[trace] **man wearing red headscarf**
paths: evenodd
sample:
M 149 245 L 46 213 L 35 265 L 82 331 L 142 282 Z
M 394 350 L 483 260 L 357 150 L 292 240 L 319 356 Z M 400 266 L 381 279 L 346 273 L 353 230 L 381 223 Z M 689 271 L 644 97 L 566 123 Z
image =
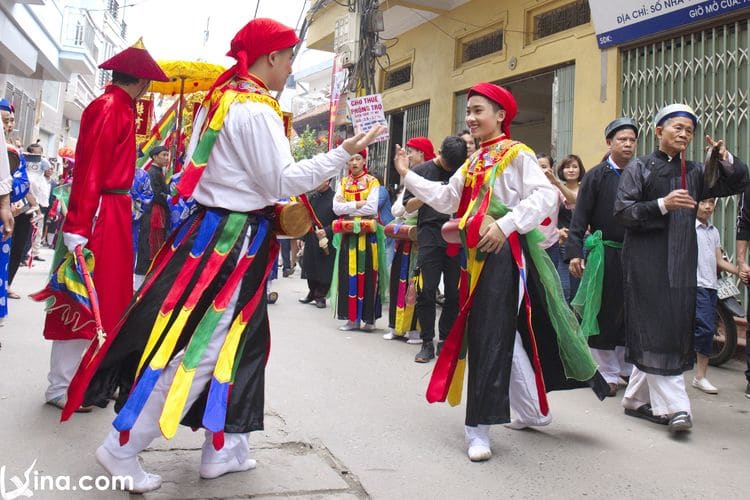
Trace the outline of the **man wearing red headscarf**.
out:
M 577 335 L 578 326 L 564 299 L 556 270 L 539 243 L 542 237 L 535 228 L 557 208 L 557 194 L 538 166 L 533 151 L 525 145 L 510 139 L 510 125 L 517 111 L 516 101 L 507 89 L 488 83 L 481 83 L 471 88 L 468 95 L 466 122 L 473 136 L 481 141 L 481 147 L 445 184 L 425 179 L 407 168 L 406 152 L 398 148 L 395 166 L 402 175 L 407 189 L 430 207 L 445 214 L 456 214 L 459 220 L 446 222 L 442 233 L 451 243 L 460 241 L 466 256 L 467 275 L 461 277 L 459 314 L 445 341 L 428 386 L 427 399 L 432 402 L 449 400 L 454 405 L 460 401 L 465 357 L 468 352 L 468 376 L 465 433 L 470 461 L 482 461 L 491 458 L 489 424 L 507 424 L 514 429 L 548 425 L 550 420 L 546 391 L 581 386 L 567 379 L 592 383 L 601 400 L 610 389 L 597 370 L 585 340 Z
M 75 154 L 76 161 L 67 215 L 62 230 L 65 245 L 71 253 L 80 245 L 92 251 L 95 259 L 93 279 L 99 302 L 103 331 L 111 332 L 132 297 L 133 247 L 130 227 L 131 213 L 131 201 L 129 190 L 134 178 L 135 164 L 135 135 L 134 104 L 147 90 L 152 80 L 167 81 L 167 77 L 146 50 L 140 39 L 136 44 L 101 64 L 99 68 L 112 70 L 112 84 L 107 86 L 103 94 L 89 104 L 82 114 L 79 137 Z M 49 384 L 45 395 L 47 403 L 60 408 L 66 405 L 66 392 L 83 353 L 95 334 L 94 322 L 69 321 L 79 316 L 71 304 L 53 302 L 48 306 L 44 330 L 44 337 L 53 341 L 48 378 Z
M 409 139 L 406 143 L 406 149 L 410 164 L 410 167 L 414 168 L 415 166 L 431 160 L 436 157 L 435 156 L 433 145 L 427 137 L 420 136 Z
M 147 492 L 161 487 L 161 477 L 144 472 L 136 456 L 158 436 L 174 437 L 179 424 L 206 429 L 199 474 L 206 479 L 255 468 L 255 460 L 249 458 L 248 432 L 263 429 L 265 365 L 271 343 L 265 294 L 267 278 L 279 250 L 272 224 L 275 201 L 309 191 L 339 171 L 352 154 L 361 150 L 384 130 L 380 126 L 344 141 L 340 147 L 311 159 L 294 162 L 285 133 L 279 105 L 269 92 L 281 90 L 291 72 L 293 48 L 299 40 L 293 29 L 270 19 L 255 19 L 242 28 L 232 40 L 230 54 L 238 63 L 218 78 L 197 114 L 187 155 L 189 160 L 177 189 L 182 197 L 193 197 L 198 207 L 170 237 L 155 258 L 150 271 L 117 327 L 100 350 L 88 350 L 69 392 L 63 419 L 82 401 L 100 402 L 112 380 L 120 390 L 114 427 L 96 452 L 97 461 L 112 475 L 132 476 L 131 492 Z

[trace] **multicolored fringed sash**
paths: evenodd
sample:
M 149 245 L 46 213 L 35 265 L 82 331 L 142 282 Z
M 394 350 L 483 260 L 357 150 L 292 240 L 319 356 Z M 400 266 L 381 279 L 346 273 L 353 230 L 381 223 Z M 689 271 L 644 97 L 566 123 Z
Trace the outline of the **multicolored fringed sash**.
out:
M 355 216 L 354 232 L 350 234 L 335 233 L 332 244 L 337 250 L 331 289 L 329 291 L 329 298 L 337 305 L 338 287 L 338 270 L 342 238 L 348 238 L 348 316 L 348 320 L 354 322 L 361 322 L 364 304 L 366 259 L 367 245 L 371 247 L 371 266 L 376 289 L 379 295 L 381 303 L 385 301 L 388 280 L 385 251 L 385 237 L 383 226 L 377 223 L 375 234 L 360 232 L 358 221 L 362 218 Z M 348 175 L 341 180 L 341 192 L 346 202 L 366 200 L 372 190 L 379 188 L 379 183 L 375 177 L 365 172 L 356 178 Z
M 221 213 L 208 210 L 199 228 L 188 257 L 180 271 L 158 314 L 140 361 L 137 373 L 137 382 L 123 407 L 112 424 L 120 433 L 121 444 L 128 441 L 130 432 L 160 376 L 174 355 L 175 348 L 188 319 L 242 235 L 249 215 L 240 213 L 230 213 L 223 225 Z M 232 297 L 269 234 L 270 222 L 261 216 L 257 230 L 250 242 L 246 252 L 233 270 L 192 334 L 184 355 L 171 382 L 159 422 L 163 435 L 167 438 L 173 437 L 179 424 L 198 365 L 205 352 L 220 319 L 227 309 Z M 275 239 L 271 239 L 268 262 L 261 285 L 233 321 L 224 340 L 216 362 L 203 419 L 203 425 L 214 433 L 214 446 L 219 450 L 223 445 L 223 432 L 230 390 L 237 368 L 241 347 L 246 340 L 242 336 L 249 321 L 259 304 L 265 281 L 276 258 L 278 247 Z M 174 308 L 187 290 L 187 283 L 193 283 L 179 312 Z M 205 252 L 212 241 L 216 241 L 210 255 L 204 259 Z M 204 260 L 205 264 L 199 268 L 198 264 Z
M 203 219 L 203 211 L 194 215 L 192 219 L 186 220 L 180 228 L 172 233 L 168 241 L 154 258 L 149 272 L 145 281 L 115 327 L 113 331 L 108 332 L 104 345 L 100 347 L 97 342 L 92 342 L 82 357 L 79 367 L 70 384 L 67 395 L 67 402 L 61 416 L 61 421 L 66 421 L 83 404 L 86 390 L 91 380 L 122 327 L 125 321 L 136 306 L 141 302 L 143 297 L 150 289 L 182 243 L 198 229 Z
M 400 265 L 398 269 L 392 269 L 391 273 L 398 272 L 398 284 L 396 297 L 391 297 L 390 300 L 395 301 L 395 313 L 394 330 L 397 335 L 402 336 L 409 332 L 417 324 L 416 329 L 419 329 L 418 323 L 415 319 L 415 310 L 417 291 L 421 286 L 421 273 L 415 273 L 418 249 L 417 243 L 409 240 L 398 240 L 396 246 L 396 250 L 400 255 Z
M 237 76 L 212 92 L 201 104 L 201 108 L 206 109 L 206 115 L 201 127 L 199 140 L 176 188 L 179 196 L 184 199 L 190 198 L 204 170 L 211 152 L 231 105 L 237 102 L 260 102 L 268 105 L 283 119 L 282 111 L 278 102 L 271 96 L 267 87 L 261 80 L 251 75 L 248 79 Z

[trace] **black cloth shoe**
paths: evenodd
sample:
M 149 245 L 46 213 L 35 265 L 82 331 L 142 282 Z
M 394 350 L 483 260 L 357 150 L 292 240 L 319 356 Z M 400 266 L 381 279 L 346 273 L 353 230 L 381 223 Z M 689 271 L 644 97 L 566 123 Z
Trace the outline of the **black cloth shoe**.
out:
M 415 357 L 415 363 L 426 363 L 435 358 L 435 352 L 434 343 L 431 341 L 423 341 L 421 350 L 419 352 Z
M 650 404 L 645 404 L 634 410 L 626 408 L 623 410 L 626 415 L 638 418 L 642 418 L 654 423 L 662 425 L 666 425 L 670 423 L 670 420 L 665 416 L 657 415 L 659 416 L 653 414 Z
M 302 298 L 298 299 L 299 302 L 304 304 L 308 304 L 310 303 L 314 300 L 311 294 L 309 294 L 304 298 Z
M 316 299 L 315 302 L 315 306 L 318 308 L 326 308 L 326 300 L 324 299 Z
M 38 256 L 34 256 L 33 259 L 34 261 L 38 261 L 43 262 L 47 260 L 45 259 L 44 259 Z
M 750 399 L 750 382 L 748 382 L 745 392 L 745 397 Z

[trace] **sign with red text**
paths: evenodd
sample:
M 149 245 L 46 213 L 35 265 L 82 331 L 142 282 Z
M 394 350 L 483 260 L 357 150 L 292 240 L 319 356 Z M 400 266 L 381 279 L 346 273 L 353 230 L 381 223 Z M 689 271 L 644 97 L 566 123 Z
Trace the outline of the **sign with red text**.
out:
M 382 96 L 379 94 L 374 94 L 347 99 L 347 103 L 355 134 L 368 132 L 370 129 L 379 124 L 387 127 L 387 121 L 385 117 L 382 101 Z M 386 131 L 375 139 L 375 143 L 388 139 L 388 132 Z

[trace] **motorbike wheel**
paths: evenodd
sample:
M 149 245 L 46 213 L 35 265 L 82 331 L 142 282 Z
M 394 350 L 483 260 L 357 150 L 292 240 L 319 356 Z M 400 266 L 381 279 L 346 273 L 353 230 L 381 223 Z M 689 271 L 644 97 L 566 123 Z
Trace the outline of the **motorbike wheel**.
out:
M 737 330 L 734 318 L 730 311 L 718 302 L 716 309 L 716 329 L 713 340 L 712 347 L 712 353 L 709 359 L 709 364 L 713 366 L 719 366 L 732 358 L 735 352 L 737 343 Z

